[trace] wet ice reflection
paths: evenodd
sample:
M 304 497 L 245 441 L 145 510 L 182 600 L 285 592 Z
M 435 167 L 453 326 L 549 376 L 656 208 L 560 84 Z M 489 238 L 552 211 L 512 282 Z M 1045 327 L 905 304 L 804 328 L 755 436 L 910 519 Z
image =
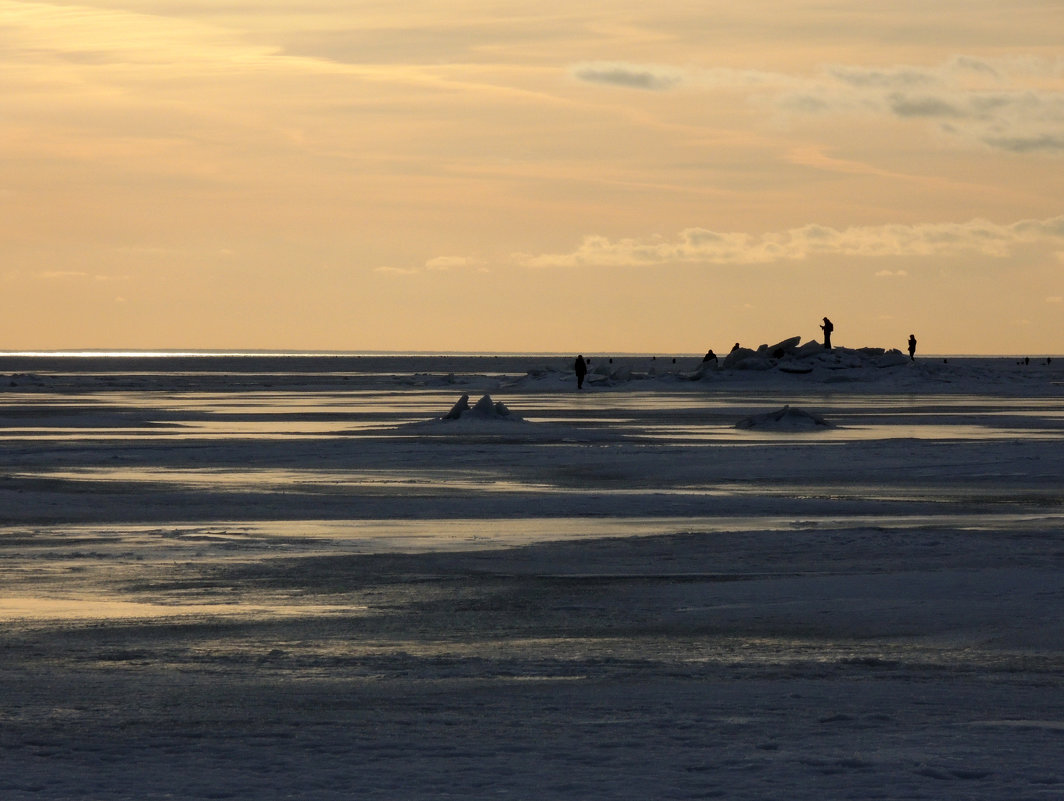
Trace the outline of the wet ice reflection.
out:
M 190 379 L 197 389 L 176 390 L 186 376 L 152 373 L 92 377 L 100 384 L 87 392 L 85 374 L 67 373 L 71 386 L 64 392 L 11 390 L 0 395 L 0 444 L 9 456 L 0 480 L 11 523 L 0 527 L 4 577 L 19 584 L 81 576 L 89 587 L 112 571 L 181 560 L 220 564 L 295 555 L 498 550 L 541 543 L 690 533 L 841 531 L 857 526 L 885 531 L 974 530 L 1059 527 L 1059 475 L 1043 449 L 1064 439 L 1064 398 L 850 392 L 843 389 L 791 392 L 721 389 L 675 384 L 654 391 L 573 392 L 492 391 L 528 424 L 454 434 L 444 426 L 407 428 L 406 424 L 441 417 L 468 386 L 423 386 L 450 381 L 449 374 L 426 373 L 405 382 L 372 370 L 364 375 L 312 372 L 297 377 L 258 373 Z M 737 430 L 734 423 L 747 416 L 779 409 L 784 403 L 824 415 L 836 428 L 806 432 Z M 18 613 L 31 593 L 11 594 L 7 613 Z M 120 616 L 124 608 L 98 606 L 95 614 Z M 219 603 L 208 596 L 197 600 L 200 613 Z M 55 614 L 78 614 L 54 597 Z M 325 380 L 328 388 L 287 385 Z M 111 517 L 101 526 L 70 524 Z M 1034 450 L 997 448 L 1020 443 Z
M 765 581 L 776 589 L 794 581 L 827 581 L 832 593 L 856 591 L 902 603 L 890 585 L 918 567 L 938 574 L 946 557 L 963 582 L 986 583 L 965 566 L 985 566 L 989 550 L 998 566 L 1039 561 L 1045 532 L 1062 528 L 1064 514 L 1000 514 L 915 516 L 832 516 L 798 519 L 789 516 L 573 518 L 236 522 L 211 525 L 7 527 L 1 531 L 0 620 L 21 625 L 93 620 L 218 619 L 273 620 L 378 614 L 437 583 L 460 596 L 463 587 L 490 593 L 492 583 L 522 576 L 578 595 L 592 609 L 602 595 L 626 591 L 627 587 L 659 588 L 663 612 L 678 621 L 710 612 L 715 620 L 744 618 L 755 609 L 788 615 L 788 606 L 763 598 Z M 593 561 L 577 556 L 596 540 L 604 544 Z M 749 589 L 729 589 L 720 601 L 704 587 L 732 587 L 737 581 Z M 656 649 L 661 654 L 678 647 L 691 657 L 691 650 L 671 638 Z M 449 584 L 447 574 L 465 575 L 464 584 Z M 870 559 L 876 579 L 844 576 L 870 571 Z M 803 603 L 816 605 L 817 599 L 803 591 Z M 784 646 L 781 655 L 803 653 Z M 400 572 L 388 579 L 381 570 Z M 675 551 L 670 538 L 683 545 Z
M 410 436 L 400 428 L 407 423 L 429 420 L 445 414 L 459 393 L 454 390 L 414 390 L 386 393 L 354 389 L 347 392 L 301 392 L 280 391 L 193 393 L 120 391 L 88 394 L 7 393 L 0 397 L 0 440 L 188 439 L 324 437 L 345 435 Z M 1061 436 L 1064 426 L 1064 398 L 1027 399 L 973 396 L 834 395 L 795 395 L 784 400 L 793 407 L 817 411 L 838 427 L 829 431 L 808 432 L 824 442 L 872 439 L 980 439 Z M 781 437 L 779 433 L 733 429 L 742 417 L 780 408 L 780 397 L 720 393 L 711 395 L 688 392 L 637 392 L 594 395 L 498 394 L 513 411 L 542 429 L 590 428 L 661 441 L 695 441 L 735 444 Z

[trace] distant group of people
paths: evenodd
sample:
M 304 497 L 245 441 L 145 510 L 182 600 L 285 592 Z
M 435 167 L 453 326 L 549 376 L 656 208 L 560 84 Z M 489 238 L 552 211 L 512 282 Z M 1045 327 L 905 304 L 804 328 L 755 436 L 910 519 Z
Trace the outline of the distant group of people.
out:
M 824 341 L 823 346 L 825 350 L 832 350 L 831 339 L 831 335 L 834 330 L 834 326 L 831 320 L 825 316 L 820 327 L 824 333 Z M 911 361 L 915 361 L 915 354 L 917 346 L 917 340 L 914 334 L 910 334 L 907 342 L 908 352 Z
M 819 327 L 823 330 L 824 338 L 823 346 L 825 350 L 832 350 L 831 339 L 831 335 L 834 330 L 834 326 L 830 318 L 824 317 L 823 322 Z M 917 340 L 914 334 L 910 334 L 908 341 L 908 352 L 911 360 L 915 362 L 915 356 Z M 718 359 L 711 348 L 703 359 L 703 362 L 711 361 L 716 362 Z M 740 348 L 738 341 L 732 348 L 732 352 Z
M 582 355 L 578 355 L 574 362 L 574 369 L 576 376 L 578 389 L 582 389 L 583 384 L 588 371 L 588 361 Z M 831 337 L 835 327 L 829 318 L 824 317 L 823 322 L 820 326 L 823 332 L 823 346 L 825 350 L 832 350 Z M 915 361 L 915 355 L 917 347 L 917 340 L 914 334 L 910 334 L 907 343 L 909 357 L 911 361 Z M 713 349 L 709 349 L 702 360 L 703 364 L 709 363 L 718 364 L 718 358 Z M 730 352 L 740 349 L 740 343 L 736 342 Z

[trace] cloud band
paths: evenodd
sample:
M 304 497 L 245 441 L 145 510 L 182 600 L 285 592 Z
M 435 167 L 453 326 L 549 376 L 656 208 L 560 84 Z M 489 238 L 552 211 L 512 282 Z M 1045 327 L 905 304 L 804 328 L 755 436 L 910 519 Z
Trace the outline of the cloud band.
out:
M 627 238 L 614 240 L 600 236 L 588 236 L 573 252 L 524 256 L 521 262 L 530 267 L 629 266 L 648 266 L 672 263 L 763 264 L 802 259 L 815 255 L 838 255 L 862 257 L 907 256 L 938 256 L 966 254 L 1005 258 L 1021 245 L 1044 242 L 1058 246 L 1064 243 L 1064 219 L 1063 215 L 1043 220 L 1025 220 L 1003 226 L 980 218 L 961 223 L 933 223 L 910 225 L 859 226 L 842 229 L 814 225 L 758 235 L 733 232 L 723 233 L 701 228 L 685 229 L 673 240 L 656 237 L 648 239 Z

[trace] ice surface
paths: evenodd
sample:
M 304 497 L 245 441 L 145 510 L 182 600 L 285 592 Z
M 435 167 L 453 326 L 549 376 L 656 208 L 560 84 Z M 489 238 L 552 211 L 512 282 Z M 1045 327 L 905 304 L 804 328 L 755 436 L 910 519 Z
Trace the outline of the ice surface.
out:
M 0 359 L 0 793 L 2 799 L 786 798 L 1050 799 L 1064 796 L 1060 756 L 1064 723 L 1064 501 L 1064 362 L 1020 364 L 1015 359 L 899 360 L 877 349 L 832 352 L 788 340 L 751 350 L 759 368 L 704 368 L 696 358 L 592 357 L 592 378 L 578 394 L 568 357 L 110 359 Z M 811 436 L 734 424 L 784 407 L 836 424 Z M 458 420 L 440 419 L 465 394 Z

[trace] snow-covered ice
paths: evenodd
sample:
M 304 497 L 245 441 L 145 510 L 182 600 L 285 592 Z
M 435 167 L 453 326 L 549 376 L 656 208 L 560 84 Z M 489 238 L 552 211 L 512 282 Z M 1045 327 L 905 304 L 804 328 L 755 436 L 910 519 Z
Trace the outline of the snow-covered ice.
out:
M 916 359 L 875 348 L 830 351 L 790 339 L 709 366 L 692 357 L 593 357 L 590 378 L 578 393 L 568 357 L 0 358 L 0 799 L 400 798 L 1058 799 L 1064 796 L 1064 359 Z

